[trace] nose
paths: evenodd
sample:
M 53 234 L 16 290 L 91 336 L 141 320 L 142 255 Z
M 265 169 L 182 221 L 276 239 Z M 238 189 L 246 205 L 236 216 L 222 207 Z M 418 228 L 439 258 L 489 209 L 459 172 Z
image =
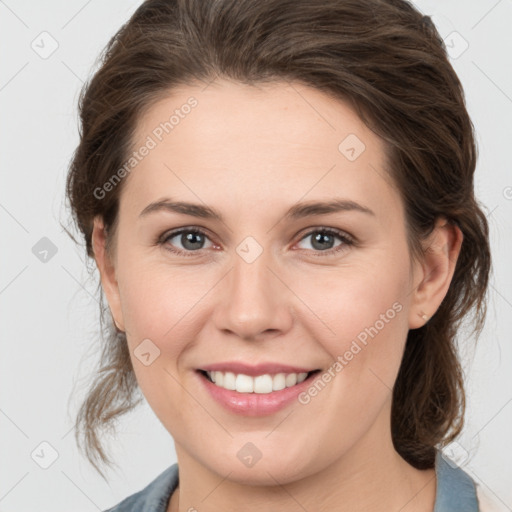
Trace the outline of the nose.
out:
M 213 319 L 217 329 L 247 340 L 260 340 L 278 336 L 288 331 L 292 326 L 293 320 L 292 307 L 293 294 L 286 284 L 286 276 L 281 276 L 278 268 L 272 262 L 267 252 L 263 251 L 252 263 L 235 253 L 231 270 L 222 281 L 214 314 Z

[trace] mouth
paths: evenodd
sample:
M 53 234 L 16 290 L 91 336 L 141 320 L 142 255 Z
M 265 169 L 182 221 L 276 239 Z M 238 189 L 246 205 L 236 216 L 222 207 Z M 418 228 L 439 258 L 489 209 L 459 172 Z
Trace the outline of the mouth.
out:
M 256 375 L 254 376 L 226 371 L 208 371 L 199 369 L 198 372 L 204 378 L 217 387 L 227 390 L 247 394 L 268 394 L 297 386 L 307 380 L 312 378 L 322 370 L 319 369 L 313 370 L 308 372 L 292 373 L 281 373 Z
M 314 384 L 314 379 L 317 379 L 321 369 L 310 370 L 306 367 L 292 366 L 270 362 L 253 365 L 232 361 L 213 364 L 196 369 L 196 375 L 203 384 L 203 388 L 211 398 L 229 412 L 248 417 L 261 417 L 274 414 L 296 403 L 300 394 Z

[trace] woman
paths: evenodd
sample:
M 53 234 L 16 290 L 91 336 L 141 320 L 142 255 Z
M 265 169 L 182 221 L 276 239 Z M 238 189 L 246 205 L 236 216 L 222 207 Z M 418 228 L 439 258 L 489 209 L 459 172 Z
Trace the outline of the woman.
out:
M 471 313 L 476 332 L 482 327 L 490 262 L 487 221 L 472 192 L 477 150 L 463 92 L 434 25 L 403 0 L 260 0 L 147 0 L 110 41 L 99 70 L 85 88 L 80 103 L 82 135 L 70 169 L 67 191 L 75 220 L 98 267 L 109 310 L 102 364 L 79 414 L 77 434 L 93 464 L 108 462 L 98 434 L 137 403 L 139 389 L 174 440 L 178 462 L 143 489 L 110 510 L 114 511 L 336 510 L 467 511 L 484 510 L 473 480 L 439 451 L 461 433 L 465 395 L 454 339 L 461 320 Z

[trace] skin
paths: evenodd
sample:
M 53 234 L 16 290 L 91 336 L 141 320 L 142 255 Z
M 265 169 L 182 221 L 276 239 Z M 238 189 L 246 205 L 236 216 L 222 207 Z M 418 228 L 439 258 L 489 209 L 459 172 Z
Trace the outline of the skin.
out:
M 440 219 L 429 239 L 424 242 L 425 258 L 415 262 L 408 251 L 403 202 L 386 171 L 383 141 L 367 128 L 348 105 L 307 86 L 282 82 L 255 87 L 222 80 L 208 86 L 192 85 L 175 90 L 150 108 L 139 121 L 133 148 L 140 147 L 152 130 L 193 95 L 199 103 L 124 179 L 114 253 L 105 253 L 105 235 L 101 218 L 94 219 L 93 245 L 103 287 L 116 325 L 126 333 L 135 373 L 147 401 L 175 441 L 180 482 L 167 511 L 258 511 L 262 510 L 371 511 L 433 511 L 436 483 L 434 470 L 417 471 L 400 457 L 392 445 L 390 423 L 392 387 L 397 375 L 408 330 L 424 325 L 423 313 L 432 316 L 447 293 L 462 240 L 461 231 Z M 207 394 L 195 370 L 209 363 L 237 360 L 253 364 L 272 361 L 327 370 L 365 327 L 371 326 L 397 301 L 403 308 L 307 405 L 295 403 L 272 415 L 247 418 L 225 410 Z M 299 202 L 336 198 L 352 200 L 372 210 L 373 215 L 357 211 L 343 211 L 291 220 L 284 218 L 287 209 Z M 148 204 L 166 198 L 211 206 L 222 214 L 224 222 L 165 211 L 139 216 Z M 203 246 L 189 257 L 172 253 L 169 247 L 187 251 L 179 235 L 160 245 L 155 240 L 175 228 L 197 226 L 206 231 Z M 356 242 L 349 246 L 335 236 L 330 247 L 343 249 L 330 255 L 314 246 L 312 232 L 328 226 L 349 234 Z M 348 134 L 355 134 L 367 148 L 352 162 L 337 149 Z M 252 236 L 264 250 L 256 260 L 248 264 L 235 250 L 247 236 Z M 161 354 L 147 367 L 133 353 L 143 339 L 151 339 Z M 253 467 L 245 467 L 236 454 L 249 441 L 263 454 Z

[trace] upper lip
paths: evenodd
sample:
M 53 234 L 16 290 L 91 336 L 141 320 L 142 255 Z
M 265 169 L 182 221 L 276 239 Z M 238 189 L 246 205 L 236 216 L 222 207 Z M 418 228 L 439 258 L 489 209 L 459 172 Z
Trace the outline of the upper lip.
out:
M 263 363 L 256 365 L 251 365 L 240 362 L 222 362 L 203 366 L 199 369 L 210 372 L 214 371 L 231 372 L 235 374 L 243 374 L 251 376 L 255 376 L 267 374 L 290 373 L 308 373 L 315 370 L 315 368 L 308 368 L 286 365 L 278 363 Z

